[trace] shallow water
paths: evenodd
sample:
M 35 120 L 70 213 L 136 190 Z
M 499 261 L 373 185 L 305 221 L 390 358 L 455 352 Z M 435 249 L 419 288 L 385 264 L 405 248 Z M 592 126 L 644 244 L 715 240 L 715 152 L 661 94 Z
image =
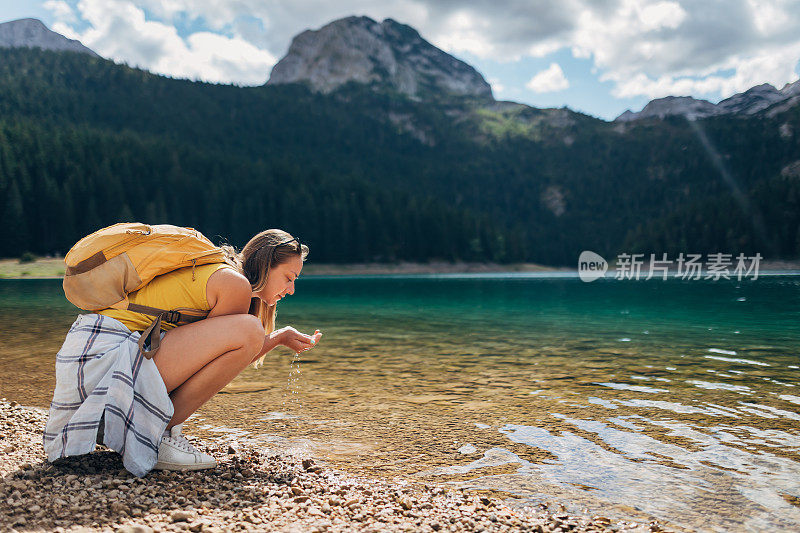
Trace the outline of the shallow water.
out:
M 502 492 L 523 502 L 560 502 L 571 510 L 642 519 L 654 517 L 676 529 L 730 530 L 800 529 L 800 275 L 762 276 L 753 281 L 601 280 L 586 284 L 573 277 L 517 275 L 300 278 L 296 294 L 279 304 L 278 327 L 290 324 L 303 331 L 323 330 L 321 345 L 299 356 L 299 373 L 291 369 L 292 353 L 282 348 L 270 355 L 262 369 L 248 369 L 186 422 L 186 432 L 260 442 L 265 446 L 311 454 L 342 468 L 370 474 L 413 477 Z M 52 395 L 54 356 L 76 312 L 63 298 L 59 281 L 5 281 L 0 282 L 0 390 L 3 396 L 46 408 Z

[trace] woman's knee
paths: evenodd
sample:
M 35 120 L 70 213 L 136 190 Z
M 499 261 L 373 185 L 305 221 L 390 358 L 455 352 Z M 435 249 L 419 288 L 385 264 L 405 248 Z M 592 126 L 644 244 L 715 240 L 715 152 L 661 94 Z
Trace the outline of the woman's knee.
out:
M 252 315 L 237 315 L 237 332 L 244 351 L 249 354 L 253 354 L 257 353 L 262 349 L 265 337 L 265 329 L 260 319 Z

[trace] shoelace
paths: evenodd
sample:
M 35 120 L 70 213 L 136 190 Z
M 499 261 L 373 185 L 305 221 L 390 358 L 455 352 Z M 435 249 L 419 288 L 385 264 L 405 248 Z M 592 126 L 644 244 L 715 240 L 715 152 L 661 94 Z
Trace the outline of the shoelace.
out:
M 197 449 L 182 435 L 178 435 L 177 437 L 163 437 L 170 441 L 180 448 L 188 452 L 193 453 L 198 453 Z

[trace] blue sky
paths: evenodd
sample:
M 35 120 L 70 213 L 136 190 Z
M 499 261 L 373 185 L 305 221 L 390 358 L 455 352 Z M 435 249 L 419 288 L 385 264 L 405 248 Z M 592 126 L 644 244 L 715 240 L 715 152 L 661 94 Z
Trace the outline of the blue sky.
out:
M 800 0 L 527 0 L 386 0 L 382 1 L 342 0 L 334 3 L 317 0 L 121 0 L 0 0 L 0 22 L 26 17 L 39 18 L 53 30 L 79 40 L 104 57 L 170 76 L 244 85 L 264 84 L 274 63 L 284 55 L 293 36 L 306 29 L 316 29 L 333 20 L 350 15 L 365 15 L 379 21 L 388 17 L 415 27 L 425 39 L 475 67 L 491 84 L 496 98 L 542 107 L 568 107 L 609 121 L 627 109 L 638 111 L 652 98 L 689 95 L 715 102 L 759 84 L 768 82 L 779 88 L 798 79 L 800 69 Z
M 596 74 L 592 73 L 593 64 L 591 60 L 586 58 L 573 58 L 569 50 L 563 49 L 542 58 L 525 57 L 513 62 L 506 63 L 480 58 L 469 52 L 457 54 L 459 58 L 472 65 L 492 83 L 494 96 L 498 99 L 515 101 L 542 108 L 566 106 L 573 110 L 609 120 L 613 119 L 627 109 L 638 111 L 651 99 L 643 95 L 634 97 L 616 98 L 610 94 L 614 84 L 610 81 L 601 82 Z M 556 63 L 570 86 L 562 89 L 537 93 L 525 86 L 536 73 L 547 70 L 552 63 Z

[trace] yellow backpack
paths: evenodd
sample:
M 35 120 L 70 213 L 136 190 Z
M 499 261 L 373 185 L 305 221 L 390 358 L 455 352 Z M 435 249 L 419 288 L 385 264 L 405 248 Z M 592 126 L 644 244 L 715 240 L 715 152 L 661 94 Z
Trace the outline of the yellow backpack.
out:
M 138 223 L 119 223 L 99 230 L 83 238 L 74 245 L 65 256 L 66 268 L 63 283 L 64 292 L 68 300 L 78 307 L 88 311 L 96 311 L 109 308 L 132 311 L 155 316 L 154 320 L 140 336 L 139 345 L 145 357 L 150 359 L 160 347 L 161 321 L 178 325 L 201 320 L 207 316 L 208 311 L 186 308 L 166 310 L 130 303 L 127 295 L 141 288 L 155 277 L 180 268 L 205 264 L 224 262 L 226 257 L 223 251 L 195 229 L 168 225 L 149 225 Z M 144 344 L 151 338 L 151 350 L 144 350 Z

